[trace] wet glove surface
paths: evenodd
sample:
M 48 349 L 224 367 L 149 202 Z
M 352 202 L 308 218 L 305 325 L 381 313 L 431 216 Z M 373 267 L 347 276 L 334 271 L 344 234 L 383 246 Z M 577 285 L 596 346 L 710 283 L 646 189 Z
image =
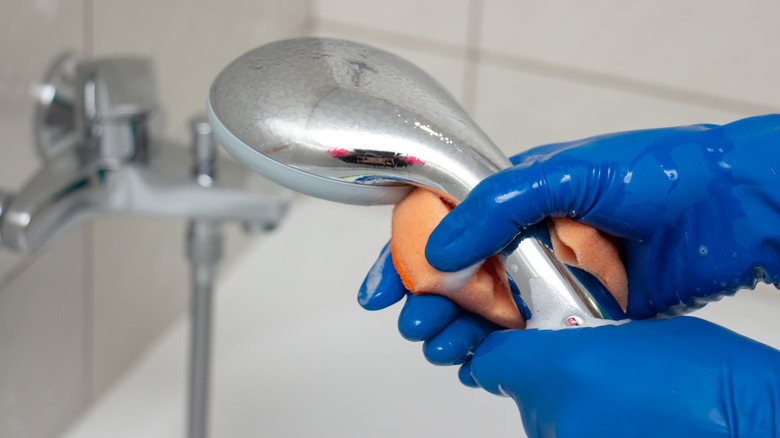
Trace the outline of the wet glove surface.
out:
M 476 351 L 468 367 L 462 371 L 471 375 L 480 386 L 490 392 L 511 397 L 518 405 L 526 432 L 531 437 L 580 437 L 631 436 L 654 437 L 759 437 L 776 436 L 780 431 L 776 420 L 780 417 L 780 352 L 711 323 L 693 317 L 678 317 L 664 320 L 632 321 L 622 325 L 552 331 L 526 330 L 511 330 L 492 333 Z
M 569 216 L 618 238 L 621 245 L 629 281 L 628 316 L 634 319 L 648 318 L 660 312 L 681 310 L 699 305 L 698 299 L 729 293 L 758 281 L 777 282 L 780 267 L 780 115 L 747 118 L 724 126 L 699 125 L 611 134 L 578 141 L 539 147 L 512 158 L 516 165 L 482 181 L 461 204 L 450 213 L 432 233 L 426 249 L 426 258 L 436 268 L 443 271 L 458 270 L 502 250 L 532 225 L 550 216 Z

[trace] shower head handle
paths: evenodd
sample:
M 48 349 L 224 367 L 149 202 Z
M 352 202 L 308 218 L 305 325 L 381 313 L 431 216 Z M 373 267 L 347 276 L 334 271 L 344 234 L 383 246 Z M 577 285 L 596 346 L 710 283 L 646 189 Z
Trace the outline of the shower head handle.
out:
M 208 111 L 216 138 L 238 160 L 269 179 L 299 192 L 337 202 L 364 205 L 398 203 L 414 185 L 424 188 L 461 202 L 481 180 L 512 164 L 445 89 L 421 69 L 396 55 L 370 46 L 342 40 L 322 38 L 300 38 L 275 42 L 255 49 L 237 58 L 218 75 L 209 92 Z M 523 292 L 532 278 L 543 277 L 583 316 L 604 316 L 604 312 L 575 275 L 559 262 L 547 247 L 534 239 L 527 239 L 507 258 L 510 274 Z

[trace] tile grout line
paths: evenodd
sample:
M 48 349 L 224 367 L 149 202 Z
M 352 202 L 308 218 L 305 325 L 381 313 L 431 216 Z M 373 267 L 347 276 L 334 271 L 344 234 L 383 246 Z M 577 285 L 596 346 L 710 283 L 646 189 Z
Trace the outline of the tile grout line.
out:
M 86 57 L 94 57 L 94 5 L 93 0 L 83 0 L 84 10 L 83 16 L 84 24 L 83 33 L 84 31 L 83 46 L 83 52 Z
M 537 59 L 525 58 L 479 48 L 477 58 L 481 66 L 493 66 L 533 75 L 633 94 L 699 107 L 722 111 L 755 114 L 777 112 L 779 108 L 772 105 L 693 90 L 601 72 L 545 62 Z M 314 30 L 318 32 L 333 30 L 340 33 L 361 33 L 381 43 L 391 45 L 403 49 L 459 60 L 468 59 L 469 48 L 454 44 L 378 30 L 332 20 L 319 20 Z M 464 95 L 464 103 L 469 98 Z M 469 112 L 473 109 L 465 105 Z
M 469 0 L 466 33 L 466 49 L 464 55 L 462 98 L 462 104 L 467 113 L 474 115 L 476 110 L 476 104 L 478 92 L 478 84 L 479 67 L 481 60 L 481 41 L 483 9 L 483 0 Z
M 325 20 L 319 19 L 315 22 L 316 26 L 312 29 L 315 34 L 324 30 L 339 33 L 359 33 L 368 35 L 379 44 L 385 44 L 394 46 L 401 49 L 451 58 L 462 59 L 464 55 L 465 49 L 459 45 L 445 42 L 421 38 L 397 33 L 378 30 L 348 23 L 341 22 L 333 20 Z
M 305 35 L 310 35 L 314 33 L 318 27 L 320 21 L 318 16 L 315 12 L 316 9 L 315 4 L 315 0 L 306 0 L 305 5 L 304 32 Z
M 84 226 L 84 264 L 83 268 L 84 290 L 84 319 L 83 323 L 84 349 L 84 386 L 85 402 L 87 406 L 94 401 L 94 290 L 94 222 L 91 221 Z M 94 13 L 94 0 L 84 0 L 84 45 L 83 49 L 86 56 L 94 58 L 94 30 L 95 26 Z
M 607 73 L 556 64 L 529 58 L 520 57 L 492 51 L 481 51 L 482 63 L 520 72 L 563 81 L 645 96 L 658 99 L 723 111 L 734 112 L 760 113 L 777 111 L 778 107 L 766 104 L 673 86 Z

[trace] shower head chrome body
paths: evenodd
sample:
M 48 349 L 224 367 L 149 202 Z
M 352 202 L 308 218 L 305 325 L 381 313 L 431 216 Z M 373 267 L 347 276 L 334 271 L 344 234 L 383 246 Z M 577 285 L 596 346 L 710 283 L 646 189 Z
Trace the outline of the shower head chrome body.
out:
M 418 67 L 391 53 L 362 44 L 337 39 L 301 38 L 271 43 L 246 53 L 227 66 L 214 81 L 209 94 L 208 113 L 217 139 L 236 159 L 267 178 L 301 193 L 337 202 L 362 205 L 395 204 L 415 186 L 423 187 L 460 202 L 484 178 L 512 164 L 445 89 Z M 580 281 L 554 257 L 549 249 L 535 239 L 527 239 L 506 259 L 507 270 L 524 294 L 531 278 L 543 277 L 577 311 L 586 316 L 605 317 L 604 311 Z M 533 306 L 526 295 L 526 304 Z

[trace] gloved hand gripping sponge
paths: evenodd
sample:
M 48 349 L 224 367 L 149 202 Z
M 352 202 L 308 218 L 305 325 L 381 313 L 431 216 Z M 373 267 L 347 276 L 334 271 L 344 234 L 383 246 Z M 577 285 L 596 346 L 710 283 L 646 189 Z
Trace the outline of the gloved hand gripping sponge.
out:
M 446 296 L 465 309 L 480 315 L 491 321 L 508 328 L 525 328 L 525 323 L 512 297 L 504 268 L 496 257 L 492 257 L 479 266 L 464 271 L 449 273 L 438 271 L 429 264 L 425 257 L 425 247 L 429 236 L 441 220 L 452 208 L 438 196 L 423 189 L 416 189 L 394 208 L 393 212 L 391 246 L 394 264 L 405 287 L 415 294 L 431 293 Z
M 425 248 L 429 235 L 452 207 L 437 195 L 423 189 L 417 189 L 396 206 L 393 213 L 391 247 L 395 267 L 399 274 L 405 287 L 415 294 L 431 293 L 446 296 L 463 308 L 507 328 L 525 328 L 525 323 L 511 294 L 504 267 L 496 256 L 489 258 L 482 264 L 466 271 L 447 273 L 434 269 L 425 259 Z M 554 247 L 564 255 L 563 262 L 576 265 L 595 275 L 613 294 L 624 309 L 627 298 L 627 285 L 625 271 L 617 249 L 611 241 L 594 229 L 568 219 L 555 218 L 551 227 Z

